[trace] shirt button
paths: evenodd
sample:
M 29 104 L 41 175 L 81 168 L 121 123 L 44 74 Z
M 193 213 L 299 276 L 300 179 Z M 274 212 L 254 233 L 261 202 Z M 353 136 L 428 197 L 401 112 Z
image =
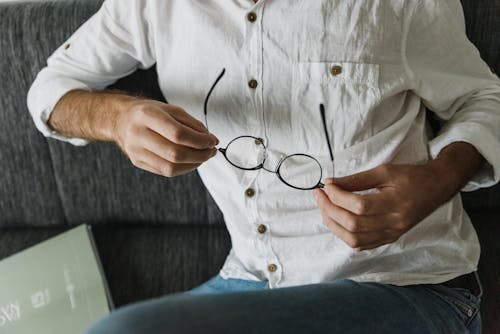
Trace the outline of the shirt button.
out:
M 66 49 L 66 50 L 70 48 L 71 45 L 72 44 L 68 43 L 64 45 L 64 49 Z
M 253 89 L 257 88 L 258 84 L 258 82 L 254 79 L 250 80 L 248 83 L 249 87 Z
M 268 267 L 268 271 L 271 272 L 276 272 L 277 269 L 277 265 L 275 264 L 269 264 Z
M 258 226 L 257 231 L 262 234 L 263 234 L 267 231 L 267 227 L 264 225 L 262 224 Z
M 245 195 L 248 197 L 253 197 L 255 194 L 255 190 L 251 188 L 249 188 L 245 190 Z
M 247 18 L 249 22 L 253 22 L 252 23 L 256 21 L 257 17 L 257 14 L 253 12 L 251 12 L 247 14 Z
M 334 66 L 333 65 L 330 71 L 333 76 L 336 76 L 342 73 L 342 67 L 337 65 Z

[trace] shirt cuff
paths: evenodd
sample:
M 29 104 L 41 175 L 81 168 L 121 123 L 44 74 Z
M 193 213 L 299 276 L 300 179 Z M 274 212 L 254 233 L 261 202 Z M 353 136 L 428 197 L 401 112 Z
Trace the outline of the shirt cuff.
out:
M 70 78 L 52 78 L 51 80 L 43 81 L 37 84 L 38 87 L 32 87 L 28 95 L 28 107 L 36 127 L 45 137 L 52 138 L 78 146 L 82 146 L 87 145 L 90 141 L 80 138 L 69 138 L 56 131 L 49 127 L 48 121 L 52 112 L 56 105 L 63 96 L 70 91 L 77 89 L 90 91 L 91 90 L 88 86 L 81 82 Z
M 480 168 L 462 190 L 466 192 L 488 187 L 495 185 L 500 180 L 500 155 L 498 155 L 498 150 L 499 144 L 497 139 L 487 129 L 480 125 L 471 123 L 465 124 L 455 125 L 443 131 L 429 143 L 431 157 L 435 159 L 443 148 L 454 142 L 465 142 L 474 146 L 480 154 L 484 157 L 485 161 Z

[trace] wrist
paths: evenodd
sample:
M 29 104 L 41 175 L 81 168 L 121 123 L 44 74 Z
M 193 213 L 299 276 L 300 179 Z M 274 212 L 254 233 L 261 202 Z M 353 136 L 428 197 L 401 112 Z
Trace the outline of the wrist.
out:
M 443 196 L 449 199 L 461 190 L 478 170 L 482 162 L 482 157 L 472 144 L 464 142 L 454 142 L 442 149 L 436 158 L 428 162 L 427 165 L 431 170 L 436 178 L 436 182 L 442 183 Z
M 134 104 L 136 104 L 139 98 L 123 94 L 111 94 L 108 100 L 109 105 L 110 103 L 109 112 L 109 121 L 105 126 L 104 130 L 104 135 L 108 141 L 117 142 L 118 138 L 118 133 L 119 125 L 123 118 L 126 113 L 133 108 Z
M 54 108 L 47 123 L 50 128 L 69 138 L 74 137 L 90 140 L 115 141 L 116 123 L 121 115 L 129 109 L 132 102 L 140 99 L 123 93 L 115 91 L 100 91 L 72 90 L 64 95 L 59 101 Z

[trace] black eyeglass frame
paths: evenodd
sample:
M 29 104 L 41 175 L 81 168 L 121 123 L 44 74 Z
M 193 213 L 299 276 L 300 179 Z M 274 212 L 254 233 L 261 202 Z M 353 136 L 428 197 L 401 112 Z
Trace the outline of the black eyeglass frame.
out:
M 228 143 L 225 148 L 217 148 L 218 151 L 222 153 L 225 159 L 233 166 L 240 169 L 250 171 L 262 169 L 275 174 L 285 184 L 295 189 L 302 190 L 311 190 L 324 187 L 324 185 L 321 181 L 323 173 L 323 169 L 317 159 L 307 154 L 301 153 L 292 154 L 281 158 L 277 166 L 275 171 L 265 168 L 264 165 L 267 155 L 267 149 L 262 138 L 260 138 L 248 135 L 243 135 L 235 138 Z M 311 159 L 317 163 L 320 169 L 320 177 L 318 183 L 314 186 L 306 188 L 297 187 L 284 180 L 280 173 L 280 169 L 284 161 L 292 157 L 296 157 L 297 156 L 303 156 Z M 228 158 L 226 153 L 228 148 L 232 143 L 241 138 L 251 138 L 255 140 L 255 142 L 262 145 L 264 149 L 264 157 L 262 161 L 258 166 L 250 168 L 245 168 L 237 165 Z M 226 70 L 224 68 L 211 87 L 204 101 L 204 112 L 206 128 L 209 130 L 207 118 L 208 101 L 213 91 L 218 83 L 224 75 Z M 333 168 L 333 154 L 326 124 L 325 113 L 325 109 L 323 104 L 320 104 L 320 112 L 329 152 Z

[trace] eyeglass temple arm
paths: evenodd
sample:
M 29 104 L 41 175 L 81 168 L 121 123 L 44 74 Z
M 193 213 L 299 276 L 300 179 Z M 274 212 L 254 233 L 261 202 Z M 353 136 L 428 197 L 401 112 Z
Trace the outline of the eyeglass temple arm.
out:
M 207 113 L 207 108 L 209 99 L 213 91 L 220 80 L 221 80 L 225 73 L 225 69 L 224 67 L 222 71 L 219 75 L 213 84 L 208 93 L 205 99 L 204 104 L 204 110 L 205 124 L 208 130 Z
M 322 120 L 323 128 L 325 133 L 326 139 L 328 146 L 329 153 L 332 165 L 332 171 L 334 167 L 333 160 L 334 162 L 332 147 L 330 141 L 327 127 L 326 122 L 325 112 L 325 108 L 323 104 L 320 104 L 319 109 L 320 107 L 320 112 Z

